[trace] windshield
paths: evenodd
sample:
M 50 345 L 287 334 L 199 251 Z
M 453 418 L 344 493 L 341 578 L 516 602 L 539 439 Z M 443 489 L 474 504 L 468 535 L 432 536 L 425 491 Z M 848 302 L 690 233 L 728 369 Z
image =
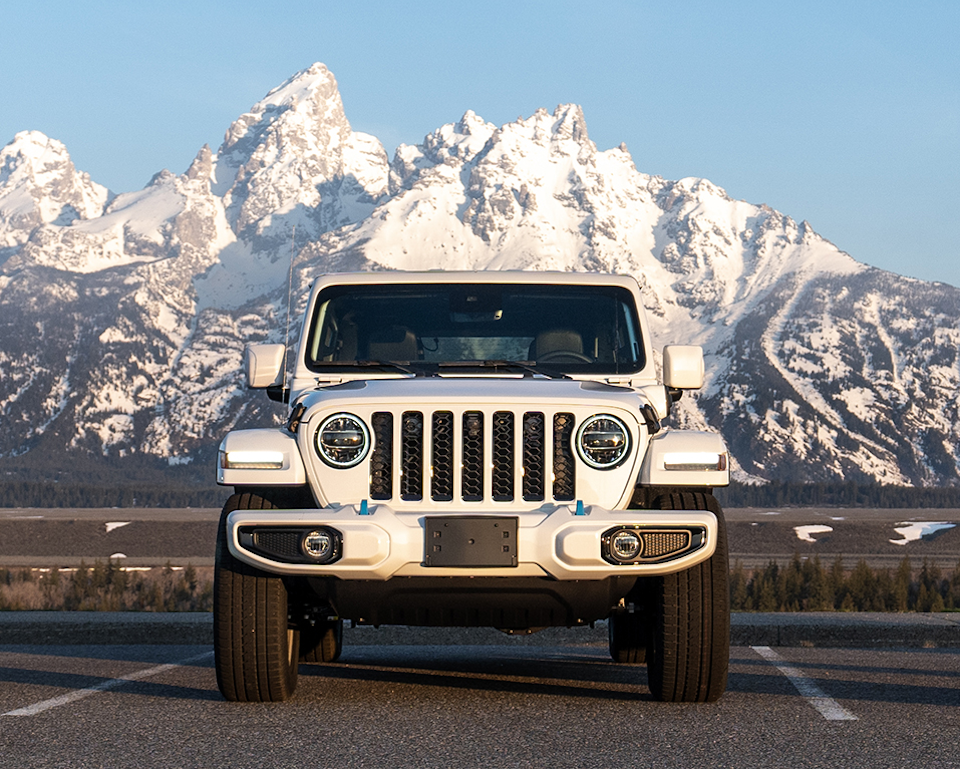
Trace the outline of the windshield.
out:
M 417 285 L 360 285 L 331 287 L 320 294 L 312 321 L 305 363 L 314 371 L 348 371 L 363 366 L 427 374 L 448 373 L 459 368 L 514 368 L 525 373 L 616 374 L 636 372 L 644 366 L 644 351 L 631 292 L 616 286 L 421 284 Z

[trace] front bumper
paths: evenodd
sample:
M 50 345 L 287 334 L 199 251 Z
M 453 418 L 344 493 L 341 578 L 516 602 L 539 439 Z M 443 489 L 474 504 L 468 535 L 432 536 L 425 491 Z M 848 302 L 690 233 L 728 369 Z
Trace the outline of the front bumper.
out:
M 227 517 L 228 548 L 236 558 L 262 570 L 279 574 L 338 578 L 348 580 L 387 580 L 393 577 L 551 577 L 558 580 L 595 580 L 618 576 L 654 576 L 680 571 L 707 560 L 715 551 L 719 525 L 713 513 L 697 510 L 607 510 L 598 506 L 570 505 L 547 505 L 539 509 L 503 517 L 517 519 L 516 566 L 428 566 L 426 554 L 427 520 L 436 514 L 410 511 L 398 512 L 383 504 L 364 505 L 322 509 L 284 510 L 236 510 Z M 329 564 L 295 562 L 304 558 L 267 557 L 262 550 L 250 546 L 252 532 L 260 528 L 272 530 L 305 530 L 323 527 L 340 534 L 342 548 L 339 559 Z M 686 549 L 656 561 L 628 564 L 614 564 L 603 558 L 603 535 L 619 525 L 644 533 L 689 531 L 693 534 Z M 443 517 L 486 515 L 487 511 L 474 509 L 445 512 Z

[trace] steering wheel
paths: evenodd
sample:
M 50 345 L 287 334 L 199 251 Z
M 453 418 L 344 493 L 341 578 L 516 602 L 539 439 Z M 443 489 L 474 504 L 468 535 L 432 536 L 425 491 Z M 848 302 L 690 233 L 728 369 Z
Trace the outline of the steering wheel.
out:
M 578 352 L 567 350 L 553 350 L 542 355 L 537 358 L 537 363 L 560 362 L 577 362 L 592 363 L 593 361 L 591 357 Z

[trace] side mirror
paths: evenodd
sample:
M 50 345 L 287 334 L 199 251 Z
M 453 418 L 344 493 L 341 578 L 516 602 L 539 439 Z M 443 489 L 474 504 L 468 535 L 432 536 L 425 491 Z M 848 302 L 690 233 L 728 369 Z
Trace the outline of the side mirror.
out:
M 681 390 L 702 388 L 704 379 L 704 369 L 703 352 L 701 346 L 685 345 L 669 345 L 663 348 L 663 382 L 666 387 Z
M 244 357 L 244 364 L 248 388 L 260 389 L 281 384 L 285 349 L 285 344 L 251 344 L 246 347 Z

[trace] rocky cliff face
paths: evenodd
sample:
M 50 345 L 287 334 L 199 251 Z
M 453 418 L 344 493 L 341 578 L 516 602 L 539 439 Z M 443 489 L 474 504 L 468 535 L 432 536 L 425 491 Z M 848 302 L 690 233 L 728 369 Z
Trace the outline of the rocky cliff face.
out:
M 148 456 L 178 465 L 210 456 L 225 429 L 277 418 L 279 412 L 263 396 L 243 391 L 239 363 L 246 342 L 284 339 L 291 261 L 295 319 L 311 278 L 319 272 L 348 269 L 511 269 L 619 272 L 640 279 L 657 343 L 692 342 L 705 346 L 709 383 L 697 397 L 681 400 L 680 421 L 722 430 L 743 478 L 807 480 L 849 479 L 921 484 L 960 483 L 958 392 L 960 381 L 960 291 L 867 268 L 816 234 L 812 228 L 771 209 L 734 200 L 705 179 L 669 181 L 639 173 L 625 147 L 598 152 L 579 106 L 565 105 L 498 128 L 470 112 L 411 146 L 400 146 L 391 163 L 377 139 L 350 130 L 333 76 L 318 63 L 275 89 L 231 126 L 216 154 L 204 146 L 184 175 L 161 171 L 143 191 L 113 196 L 74 169 L 62 145 L 35 132 L 20 134 L 0 154 L 0 406 L 6 429 L 0 435 L 0 455 L 29 463 L 30 456 Z

